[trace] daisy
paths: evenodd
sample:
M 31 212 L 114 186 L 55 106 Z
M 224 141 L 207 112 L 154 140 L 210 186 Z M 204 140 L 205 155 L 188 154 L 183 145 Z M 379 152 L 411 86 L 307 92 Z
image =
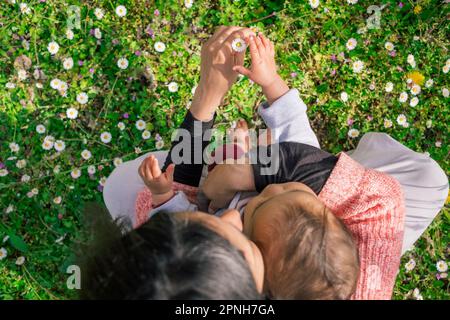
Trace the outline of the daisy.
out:
M 318 0 L 310 0 L 309 2 L 311 7 L 314 9 L 318 7 L 320 3 L 320 1 Z
M 121 158 L 117 157 L 115 159 L 114 157 L 113 163 L 116 167 L 120 166 L 123 162 L 123 160 Z
M 441 260 L 436 263 L 436 267 L 439 272 L 446 272 L 448 270 L 448 266 L 446 262 L 442 260 Z
M 17 86 L 15 84 L 11 82 L 7 82 L 5 86 L 7 89 L 13 89 Z
M 76 168 L 72 170 L 71 173 L 71 177 L 74 179 L 78 179 L 81 175 L 81 171 L 77 168 Z
M 426 122 L 426 126 L 428 129 L 432 127 L 432 120 L 427 120 Z
M 107 178 L 105 177 L 101 177 L 99 181 L 99 184 L 102 186 L 104 186 L 106 182 Z
M 90 159 L 92 156 L 91 152 L 88 150 L 86 149 L 81 152 L 81 157 L 86 160 Z
M 154 44 L 154 47 L 156 51 L 161 53 L 165 51 L 166 47 L 166 45 L 162 42 L 159 41 Z
M 2 260 L 6 258 L 7 256 L 7 250 L 3 247 L 1 248 L 0 249 L 0 260 Z
M 39 190 L 37 188 L 33 188 L 31 191 L 32 194 L 35 195 L 39 194 Z
M 411 259 L 405 264 L 405 268 L 407 272 L 408 270 L 408 272 L 413 270 L 415 268 L 416 264 L 415 260 Z
M 45 150 L 51 150 L 53 148 L 54 144 L 54 140 L 52 139 L 44 139 L 43 143 L 42 144 L 42 148 Z M 48 135 L 47 137 L 49 137 Z
M 359 1 L 357 0 L 347 0 L 348 3 L 352 5 L 357 3 Z
M 65 58 L 63 61 L 63 67 L 65 70 L 69 70 L 73 67 L 74 63 L 72 58 L 70 56 L 69 58 Z
M 391 120 L 387 119 L 384 119 L 384 127 L 387 128 L 391 128 L 393 124 Z
M 353 72 L 358 73 L 362 72 L 362 71 L 364 67 L 364 62 L 363 62 L 359 60 L 358 60 L 354 62 L 353 63 Z
M 27 183 L 28 182 L 32 179 L 31 178 L 29 175 L 25 174 L 21 177 L 21 182 Z
M 24 69 L 20 69 L 19 71 L 18 69 L 18 79 L 21 81 L 26 80 L 28 76 L 26 71 Z
M 98 20 L 101 20 L 104 16 L 104 10 L 100 8 L 96 8 L 94 11 L 94 14 Z
M 18 144 L 14 142 L 13 142 L 9 144 L 9 149 L 10 147 L 11 152 L 17 153 L 18 152 L 20 148 Z
M 56 165 L 53 170 L 54 174 L 59 174 L 60 173 L 60 169 L 61 169 L 60 165 Z
M 177 92 L 178 90 L 178 84 L 176 82 L 172 82 L 168 84 L 168 90 L 171 92 Z
M 397 122 L 398 124 L 403 126 L 407 121 L 407 119 L 405 115 L 404 114 L 400 114 L 397 118 Z
M 52 80 L 51 79 L 50 85 L 53 89 L 58 90 L 58 89 L 60 85 L 61 80 L 60 80 L 56 78 Z
M 64 81 L 59 81 L 57 91 L 58 89 L 61 93 L 65 93 L 66 92 L 68 87 L 66 82 Z
M 72 107 L 66 110 L 66 114 L 69 119 L 76 119 L 78 115 L 78 110 Z
M 433 79 L 430 79 L 426 81 L 425 86 L 427 88 L 433 87 L 432 86 L 434 83 Z
M 242 38 L 235 38 L 232 42 L 231 47 L 232 45 L 232 49 L 236 52 L 243 52 L 247 48 L 247 44 L 245 42 Z
M 138 154 L 142 153 L 142 149 L 138 147 L 135 147 L 135 153 Z
M 61 196 L 58 196 L 54 198 L 53 201 L 55 204 L 59 204 L 63 201 L 62 200 Z
M 124 70 L 125 68 L 126 70 L 129 64 L 128 60 L 125 58 L 123 57 L 118 60 L 117 65 L 120 69 Z
M 8 175 L 8 173 L 9 173 L 7 169 L 3 168 L 4 169 L 0 169 L 0 177 L 4 177 Z
M 15 207 L 14 206 L 10 204 L 6 209 L 5 212 L 8 214 L 14 211 Z M 2 241 L 5 242 L 10 238 L 8 236 L 4 237 L 8 239 L 5 240 L 5 239 Z
M 411 87 L 411 93 L 414 95 L 418 95 L 421 91 L 421 87 L 419 85 L 415 84 Z
M 15 264 L 19 266 L 23 265 L 25 261 L 25 257 L 23 256 L 21 256 L 17 258 Z
M 102 33 L 100 29 L 99 28 L 95 28 L 94 31 L 94 37 L 97 39 L 101 39 L 102 37 Z
M 116 9 L 115 11 L 118 16 L 120 17 L 124 17 L 126 15 L 127 11 L 126 7 L 122 5 L 119 5 Z
M 443 88 L 442 91 L 443 96 L 447 98 L 448 96 L 449 98 L 449 90 L 447 88 Z
M 352 50 L 355 49 L 355 48 L 357 44 L 357 40 L 353 38 L 351 38 L 347 41 L 346 46 L 348 50 Z
M 38 134 L 42 134 L 46 132 L 46 129 L 44 125 L 40 124 L 39 123 L 36 127 L 36 131 Z
M 391 42 L 386 42 L 385 45 L 385 49 L 389 51 L 393 51 L 395 47 L 393 43 Z
M 142 137 L 144 140 L 148 140 L 151 136 L 151 134 L 148 130 L 144 130 L 142 133 Z
M 411 67 L 415 68 L 416 64 L 414 56 L 411 54 L 409 54 L 407 58 L 407 62 L 411 65 Z
M 392 82 L 388 82 L 385 87 L 385 91 L 389 93 L 390 92 L 392 92 L 394 86 Z
M 112 137 L 110 133 L 108 132 L 103 132 L 100 136 L 102 142 L 105 143 L 109 143 L 111 141 Z
M 95 166 L 93 165 L 91 165 L 87 168 L 88 174 L 92 175 L 95 174 L 96 170 Z
M 59 46 L 57 42 L 53 41 L 49 43 L 47 48 L 49 52 L 53 55 L 57 53 L 59 50 Z
M 445 65 L 442 69 L 443 73 L 447 74 L 449 72 L 450 66 L 449 65 Z
M 185 0 L 184 3 L 186 8 L 191 8 L 193 4 L 194 1 L 192 0 Z
M 410 101 L 410 106 L 413 107 L 417 106 L 418 102 L 419 104 L 419 99 L 417 97 L 413 97 Z
M 162 140 L 160 140 L 156 142 L 155 145 L 156 149 L 160 150 L 161 149 L 164 147 L 164 141 Z
M 72 40 L 74 38 L 74 34 L 72 30 L 71 29 L 67 29 L 66 32 L 66 36 L 68 40 Z
M 31 10 L 26 3 L 20 3 L 19 6 L 20 12 L 23 14 L 27 14 L 27 15 L 31 13 Z
M 122 132 L 125 128 L 125 124 L 123 122 L 119 122 L 117 125 L 117 126 Z
M 82 92 L 78 94 L 77 95 L 76 99 L 78 103 L 82 104 L 86 104 L 88 101 L 88 95 L 84 92 Z
M 342 92 L 340 95 L 341 100 L 345 103 L 346 102 L 348 101 L 348 94 L 346 92 Z
M 56 140 L 54 144 L 54 147 L 57 152 L 61 152 L 64 151 L 64 150 L 66 146 L 65 147 L 65 142 L 61 140 Z
M 22 159 L 20 161 L 19 159 L 16 163 L 16 167 L 20 169 L 24 168 L 25 167 L 27 162 L 25 161 L 27 160 Z
M 359 136 L 359 130 L 355 129 L 350 129 L 348 132 L 348 136 L 351 138 L 355 138 Z
M 140 119 L 141 120 L 136 121 L 136 124 L 135 125 L 137 129 L 141 131 L 145 129 L 146 127 L 146 122 Z
M 438 148 L 440 148 L 442 145 L 442 141 L 439 140 L 435 142 L 435 146 Z
M 408 98 L 408 94 L 406 92 L 402 92 L 399 97 L 399 101 L 402 103 L 406 102 Z

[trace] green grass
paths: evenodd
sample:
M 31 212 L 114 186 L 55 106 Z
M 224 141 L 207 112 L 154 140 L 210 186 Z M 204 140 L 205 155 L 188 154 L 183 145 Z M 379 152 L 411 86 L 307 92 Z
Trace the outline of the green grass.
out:
M 63 299 L 75 296 L 76 292 L 66 288 L 66 268 L 73 260 L 71 252 L 80 239 L 82 207 L 86 201 L 102 202 L 99 184 L 114 169 L 113 161 L 117 156 L 124 161 L 134 158 L 136 148 L 146 151 L 155 150 L 158 133 L 168 146 L 171 132 L 181 122 L 192 95 L 191 91 L 198 81 L 201 43 L 221 24 L 256 27 L 275 42 L 280 72 L 292 87 L 298 88 L 309 109 L 310 118 L 324 148 L 332 152 L 352 149 L 363 134 L 369 131 L 384 131 L 417 152 L 427 152 L 449 173 L 448 143 L 449 105 L 441 90 L 450 85 L 443 69 L 449 56 L 448 49 L 449 30 L 446 14 L 450 8 L 441 1 L 404 1 L 401 9 L 397 1 L 383 1 L 389 5 L 382 9 L 379 29 L 362 30 L 368 17 L 366 0 L 353 5 L 343 1 L 321 1 L 318 8 L 312 9 L 308 1 L 275 1 L 239 0 L 195 1 L 191 9 L 186 8 L 183 1 L 82 1 L 25 1 L 31 10 L 30 14 L 20 14 L 19 5 L 1 1 L 0 9 L 0 161 L 10 173 L 0 178 L 0 242 L 7 234 L 11 238 L 0 246 L 7 250 L 7 257 L 0 261 L 0 299 Z M 436 261 L 449 259 L 449 211 L 445 208 L 412 251 L 404 255 L 394 294 L 395 299 L 412 298 L 410 292 L 417 287 L 424 299 L 450 299 L 448 278 L 437 280 Z M 232 89 L 218 115 L 218 123 L 226 123 L 240 117 L 255 121 L 254 107 L 264 98 L 259 88 L 242 77 Z M 407 73 L 415 70 L 435 83 L 429 88 L 422 84 L 417 107 L 408 106 L 412 96 L 407 86 Z M 66 37 L 69 4 L 80 5 L 80 29 L 74 29 L 72 41 Z M 65 142 L 65 151 L 43 150 L 42 144 L 46 134 Z M 70 84 L 64 97 L 49 84 L 56 77 Z M 146 121 L 151 138 L 145 141 L 134 125 L 139 118 Z M 366 66 L 361 74 L 352 72 L 352 61 L 362 60 Z M 51 55 L 46 48 L 51 41 L 56 41 L 60 47 L 56 55 Z M 77 119 L 68 119 L 65 112 L 70 106 L 79 110 Z M 112 141 L 106 145 L 100 141 L 100 134 L 105 131 L 112 133 Z M 122 57 L 128 58 L 129 66 L 124 70 L 117 68 L 117 60 Z M 124 4 L 128 11 L 125 17 L 117 17 L 115 7 Z M 146 83 L 140 80 L 146 66 L 154 76 Z M 166 50 L 160 54 L 153 48 L 156 41 L 165 42 Z M 404 264 L 412 258 L 417 262 L 413 271 L 406 272 Z M 82 92 L 88 93 L 88 103 L 77 103 L 76 96 Z M 62 60 L 73 57 L 74 67 L 65 71 Z M 345 46 L 350 37 L 357 40 L 356 49 L 349 51 Z M 395 56 L 391 56 L 384 46 L 388 40 L 395 45 Z M 168 91 L 167 84 L 172 81 L 178 82 L 179 90 L 173 93 Z M 406 116 L 409 127 L 398 125 L 397 118 L 401 113 Z M 397 98 L 403 90 L 409 93 L 408 101 L 402 104 Z M 103 8 L 105 15 L 100 21 L 93 13 L 96 7 Z M 359 137 L 352 139 L 347 136 L 350 128 L 359 129 Z M 37 79 L 32 75 L 38 66 L 47 79 Z M 100 42 L 89 31 L 98 27 L 102 33 Z M 87 161 L 80 156 L 84 149 L 90 150 L 93 156 Z M 17 71 L 26 68 L 27 78 L 20 82 Z M 83 173 L 74 180 L 69 173 L 79 167 Z M 415 55 L 416 68 L 407 63 L 408 54 Z M 43 135 L 35 132 L 38 124 L 45 125 L 46 131 Z M 21 148 L 14 154 L 8 145 L 13 141 Z M 97 166 L 95 174 L 89 176 L 86 169 L 91 165 Z M 15 262 L 20 255 L 25 257 L 25 263 L 19 267 Z M 386 82 L 393 82 L 393 92 L 385 92 Z M 350 98 L 344 103 L 339 99 L 344 90 Z M 26 159 L 26 166 L 18 169 L 16 162 Z M 384 127 L 385 118 L 393 122 L 392 127 Z M 122 132 L 117 126 L 120 121 L 127 127 Z M 35 187 L 39 194 L 26 196 Z M 29 182 L 21 182 L 24 175 L 30 176 Z M 59 195 L 62 200 L 59 205 L 53 201 Z M 7 83 L 15 83 L 15 88 L 7 88 Z M 159 8 L 160 16 L 153 14 Z

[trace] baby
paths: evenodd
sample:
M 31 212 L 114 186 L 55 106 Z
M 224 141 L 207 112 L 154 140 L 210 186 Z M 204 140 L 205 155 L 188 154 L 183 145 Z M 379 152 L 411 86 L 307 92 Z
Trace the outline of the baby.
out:
M 248 164 L 254 160 L 245 134 L 239 133 L 236 137 L 238 148 L 248 161 L 240 164 L 218 164 L 208 175 L 202 187 L 205 194 L 211 200 L 210 208 L 229 208 L 233 210 L 215 212 L 223 216 L 246 235 L 261 253 L 265 271 L 263 285 L 265 293 L 271 298 L 288 299 L 349 299 L 355 291 L 360 268 L 357 249 L 353 236 L 344 223 L 328 209 L 318 196 L 338 162 L 338 158 L 320 149 L 317 139 L 311 129 L 306 114 L 306 107 L 300 99 L 297 90 L 290 90 L 278 74 L 274 56 L 274 45 L 262 35 L 246 38 L 250 48 L 252 63 L 251 70 L 235 65 L 234 70 L 247 76 L 262 87 L 267 102 L 258 109 L 271 133 L 271 145 L 256 148 L 268 148 L 266 153 L 278 159 L 280 165 L 278 171 L 271 175 L 261 175 L 264 165 L 257 159 L 256 164 Z M 151 210 L 146 212 L 146 218 L 151 217 L 161 211 L 176 212 L 185 211 L 198 212 L 190 217 L 187 213 L 185 218 L 203 222 L 221 235 L 222 230 L 219 222 L 199 212 L 192 193 L 189 199 L 180 186 L 180 180 L 173 174 L 178 166 L 170 164 L 162 171 L 156 158 L 150 155 L 140 166 L 139 173 L 151 193 Z M 179 177 L 189 176 L 191 168 L 198 173 L 198 167 L 182 165 Z M 247 129 L 245 122 L 238 122 L 238 129 L 245 133 Z M 274 145 L 279 145 L 279 154 L 271 154 Z M 261 281 L 254 272 L 256 282 Z M 174 190 L 175 182 L 179 187 Z

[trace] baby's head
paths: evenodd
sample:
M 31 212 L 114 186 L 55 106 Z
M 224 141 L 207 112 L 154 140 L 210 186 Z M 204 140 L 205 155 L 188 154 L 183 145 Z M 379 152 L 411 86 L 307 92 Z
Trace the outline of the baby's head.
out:
M 261 194 L 250 201 L 245 210 L 244 223 L 244 232 L 261 250 L 265 265 L 265 288 L 269 296 L 276 299 L 348 299 L 355 291 L 359 270 L 358 252 L 351 235 L 346 227 L 317 197 L 311 189 L 300 183 L 293 182 L 289 183 L 272 185 L 265 188 Z

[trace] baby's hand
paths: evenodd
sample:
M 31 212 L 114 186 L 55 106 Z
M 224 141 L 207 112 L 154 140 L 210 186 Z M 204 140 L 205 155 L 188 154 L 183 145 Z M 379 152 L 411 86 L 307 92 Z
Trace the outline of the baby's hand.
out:
M 233 70 L 241 74 L 246 76 L 256 83 L 262 86 L 263 88 L 271 85 L 277 78 L 277 69 L 275 61 L 275 52 L 273 43 L 260 33 L 258 36 L 251 36 L 246 38 L 246 41 L 249 45 L 252 63 L 250 69 L 250 70 L 242 66 L 234 66 Z
M 157 205 L 166 201 L 170 199 L 173 195 L 172 184 L 173 186 L 173 177 L 175 165 L 173 164 L 169 165 L 166 171 L 162 172 L 159 166 L 158 160 L 152 155 L 151 155 L 142 162 L 139 168 L 139 174 L 150 191 L 151 191 L 153 199 L 153 205 Z

